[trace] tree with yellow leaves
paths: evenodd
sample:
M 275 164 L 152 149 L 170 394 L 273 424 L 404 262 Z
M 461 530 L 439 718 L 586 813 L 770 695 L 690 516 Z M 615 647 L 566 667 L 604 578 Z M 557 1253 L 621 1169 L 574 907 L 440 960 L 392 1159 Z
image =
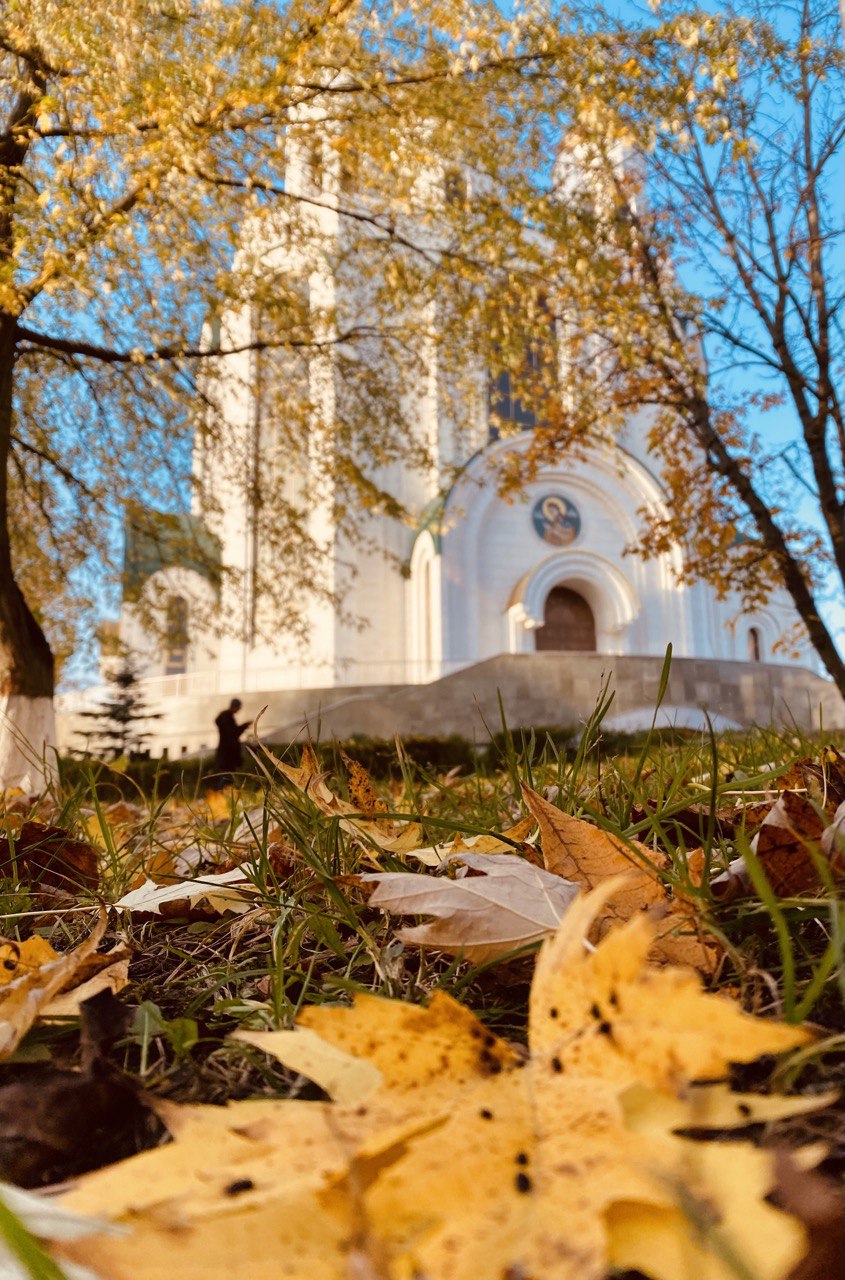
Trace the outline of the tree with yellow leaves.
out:
M 594 52 L 595 92 L 584 103 L 570 139 L 590 182 L 579 191 L 584 217 L 593 219 L 602 270 L 584 270 L 575 304 L 601 355 L 605 377 L 595 382 L 595 420 L 644 407 L 654 415 L 651 443 L 668 497 L 664 514 L 647 513 L 637 549 L 648 557 L 682 544 L 686 579 L 704 578 L 723 591 L 737 590 L 748 608 L 763 606 L 776 589 L 785 588 L 817 653 L 840 690 L 845 692 L 845 662 L 822 606 L 845 591 L 845 453 L 843 309 L 841 155 L 845 132 L 842 33 L 834 0 L 798 0 L 790 5 L 739 1 L 708 13 L 686 0 L 652 3 L 653 19 L 637 26 L 605 17 L 606 38 Z M 551 433 L 562 442 L 585 431 L 584 417 L 578 406 Z
M 53 744 L 54 655 L 47 632 L 69 649 L 108 591 L 123 515 L 159 509 L 209 514 L 220 495 L 191 491 L 191 449 L 229 450 L 228 469 L 249 484 L 266 534 L 266 578 L 250 587 L 273 595 L 295 629 L 299 590 L 317 585 L 321 551 L 282 485 L 264 485 L 249 447 L 232 440 L 216 371 L 224 367 L 252 386 L 262 376 L 276 396 L 288 471 L 305 449 L 314 454 L 317 494 L 353 532 L 358 511 L 396 506 L 361 459 L 380 467 L 395 459 L 426 467 L 426 448 L 405 433 L 401 397 L 435 332 L 445 366 L 466 370 L 469 347 L 489 340 L 503 354 L 520 341 L 500 324 L 503 298 L 539 260 L 523 236 L 541 141 L 529 72 L 544 59 L 527 19 L 506 20 L 492 3 L 415 0 L 406 6 L 345 0 L 143 0 L 70 6 L 58 0 L 9 0 L 0 17 L 0 702 L 3 716 L 0 786 L 40 779 L 42 754 Z M 365 313 L 341 314 L 330 293 L 309 297 L 265 252 L 283 234 L 288 247 L 300 246 L 312 275 L 324 269 L 330 251 L 319 232 L 325 216 L 342 216 L 349 231 L 332 269 L 372 282 Z M 299 398 L 290 384 L 303 356 L 344 365 L 349 391 L 329 430 L 312 384 Z M 452 163 L 483 178 L 470 216 L 465 200 L 443 196 Z M 297 187 L 285 180 L 292 153 L 307 177 Z
M 646 512 L 639 550 L 649 555 L 678 540 L 687 548 L 686 569 L 758 602 L 783 582 L 831 674 L 845 688 L 845 669 L 818 611 L 819 563 L 842 567 L 836 344 L 841 306 L 825 293 L 832 234 L 820 193 L 838 127 L 832 101 L 842 61 L 829 36 L 794 40 L 734 16 L 700 19 L 674 5 L 645 28 L 631 29 L 597 13 L 530 5 L 508 18 L 489 0 L 413 0 L 405 6 L 357 0 L 129 0 L 119 7 L 8 0 L 0 25 L 0 786 L 41 779 L 40 761 L 53 744 L 54 655 L 69 650 L 119 576 L 114 560 L 125 511 L 153 539 L 159 530 L 143 513 L 165 509 L 195 564 L 210 554 L 200 521 L 214 522 L 228 496 L 204 486 L 190 459 L 206 451 L 248 491 L 256 553 L 245 588 L 249 616 L 224 621 L 248 629 L 303 626 L 301 601 L 314 590 L 342 607 L 336 585 L 320 573 L 325 550 L 302 512 L 320 503 L 349 540 L 365 538 L 368 511 L 407 514 L 386 481 L 391 465 L 431 470 L 430 440 L 408 433 L 406 394 L 435 363 L 443 395 L 454 395 L 456 432 L 474 405 L 486 414 L 489 377 L 506 370 L 513 393 L 537 418 L 527 464 L 610 437 L 632 408 L 657 407 L 653 437 L 672 511 L 662 523 Z M 777 472 L 798 466 L 784 449 L 763 450 L 719 378 L 706 380 L 697 334 L 737 353 L 748 342 L 715 293 L 681 286 L 667 263 L 718 216 L 688 172 L 698 138 L 705 167 L 721 147 L 734 210 L 744 194 L 764 259 L 754 269 L 765 343 L 754 356 L 783 374 L 787 352 L 798 372 L 786 382 L 803 430 L 821 522 L 800 521 Z M 806 151 L 765 148 L 753 93 L 773 76 L 785 101 L 830 104 Z M 773 247 L 759 237 L 784 172 L 796 194 L 787 240 L 778 213 Z M 232 388 L 240 382 L 261 414 L 232 430 Z M 350 307 L 328 281 L 355 281 L 360 305 Z M 520 486 L 525 471 L 502 475 L 503 488 Z M 737 229 L 726 221 L 722 244 L 737 244 Z M 308 469 L 308 493 L 296 492 L 296 477 Z

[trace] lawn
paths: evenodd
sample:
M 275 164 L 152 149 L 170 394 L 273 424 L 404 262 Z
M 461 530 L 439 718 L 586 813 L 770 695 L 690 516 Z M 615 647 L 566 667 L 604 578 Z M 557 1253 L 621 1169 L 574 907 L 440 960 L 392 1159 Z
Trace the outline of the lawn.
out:
M 21 1187 L 71 1186 L 61 1205 L 131 1226 L 139 1244 L 98 1235 L 58 1245 L 28 1205 L 6 1198 L 0 1231 L 24 1276 L 86 1266 L 101 1276 L 165 1276 L 177 1222 L 182 1275 L 233 1273 L 210 1224 L 225 1221 L 240 1244 L 234 1273 L 253 1280 L 280 1250 L 292 1275 L 465 1276 L 667 1273 L 668 1240 L 617 1216 L 638 1190 L 614 1193 L 602 1209 L 600 1177 L 586 1167 L 577 1185 L 594 1192 L 604 1243 L 589 1240 L 578 1265 L 554 1252 L 555 1197 L 534 1209 L 536 1230 L 498 1202 L 483 1178 L 496 1144 L 477 1168 L 472 1124 L 462 1124 L 449 1164 L 401 1110 L 403 1184 L 421 1204 L 445 1174 L 456 1179 L 453 1200 L 427 1209 L 426 1227 L 396 1224 L 406 1210 L 389 1209 L 391 1155 L 367 1165 L 357 1132 L 341 1176 L 319 1143 L 299 1153 L 302 1128 L 348 1100 L 351 1059 L 371 1057 L 390 1085 L 384 1053 L 417 1061 L 417 1042 L 451 1062 L 467 1034 L 490 1046 L 469 1074 L 494 1068 L 503 1078 L 486 1083 L 419 1061 L 421 1087 L 439 1071 L 459 1093 L 445 1106 L 454 1126 L 467 1087 L 504 1089 L 512 1065 L 537 1062 L 538 1027 L 531 981 L 542 938 L 576 928 L 567 882 L 593 894 L 592 914 L 565 965 L 561 1018 L 578 981 L 611 994 L 591 1001 L 595 1026 L 568 1028 L 590 1044 L 571 1059 L 600 1098 L 609 1074 L 627 1090 L 647 1087 L 689 1106 L 690 1079 L 726 1077 L 755 1122 L 738 1143 L 727 1120 L 672 1122 L 671 1134 L 710 1128 L 705 1148 L 727 1182 L 746 1157 L 772 1167 L 744 1210 L 745 1222 L 702 1225 L 700 1170 L 674 1189 L 672 1249 L 685 1241 L 703 1252 L 690 1276 L 818 1276 L 837 1228 L 838 1198 L 820 1178 L 842 1173 L 845 1144 L 840 1114 L 827 1095 L 844 1075 L 841 853 L 845 840 L 845 759 L 826 741 L 792 733 L 759 731 L 723 738 L 655 733 L 627 743 L 602 741 L 599 710 L 577 744 L 504 731 L 479 764 L 438 771 L 412 760 L 399 743 L 379 778 L 333 747 L 278 755 L 256 746 L 237 790 L 127 794 L 126 779 L 101 768 L 70 771 L 45 798 L 6 796 L 0 859 L 6 985 L 0 987 L 0 1016 L 12 1027 L 0 1076 L 2 1178 Z M 216 1166 L 245 1191 L 244 1202 L 177 1211 L 189 1190 L 173 1167 L 153 1164 L 144 1178 L 164 1177 L 158 1197 L 122 1200 L 131 1157 L 174 1160 L 190 1117 L 210 1126 L 197 1158 L 210 1179 Z M 281 1187 L 278 1173 L 245 1177 L 232 1179 L 233 1157 L 216 1125 L 224 1103 L 258 1107 L 301 1180 Z M 316 1221 L 307 1171 L 317 1166 L 325 1187 L 346 1186 L 353 1208 L 332 1202 L 315 1238 L 267 1239 L 266 1201 Z M 734 1052 L 729 1026 L 720 1047 L 707 1043 L 709 1019 L 735 1016 L 754 1014 L 761 1040 Z M 407 1006 L 356 1004 L 374 1022 L 364 1042 L 343 1031 L 336 1006 L 373 994 Z M 65 993 L 56 999 L 45 942 L 63 957 Z M 601 987 L 613 963 L 616 987 L 631 991 L 616 1022 L 617 989 Z M 787 1222 L 796 1234 L 782 1249 L 762 1247 Z M 305 1027 L 321 1037 L 317 1062 L 302 1047 Z M 94 956 L 74 952 L 95 929 L 103 931 Z M 541 1122 L 529 1135 L 538 1161 L 547 1150 Z M 452 1211 L 461 1229 L 451 1247 L 440 1238 Z M 297 1040 L 275 1042 L 260 1035 L 298 1025 Z M 404 1021 L 425 1007 L 433 1023 L 418 1031 Z M 605 902 L 599 901 L 617 870 L 628 877 Z M 524 1272 L 497 1270 L 508 1248 Z M 528 1172 L 517 1172 L 517 1190 L 538 1190 Z M 442 1028 L 443 1010 L 470 1023 Z M 325 1065 L 326 1039 L 344 1059 Z M 633 959 L 646 928 L 641 973 Z M 484 1237 L 499 1241 L 492 1253 L 477 1250 Z M 461 1168 L 473 1209 L 461 1199 Z M 280 1138 L 275 1117 L 292 1117 Z M 262 1239 L 260 1266 L 249 1238 Z

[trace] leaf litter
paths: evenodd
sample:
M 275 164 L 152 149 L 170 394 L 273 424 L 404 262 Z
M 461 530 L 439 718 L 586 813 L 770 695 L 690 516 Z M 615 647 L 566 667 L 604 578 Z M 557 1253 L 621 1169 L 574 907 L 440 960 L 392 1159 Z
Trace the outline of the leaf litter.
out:
M 99 1277 L 317 1275 L 397 1277 L 603 1276 L 609 1266 L 675 1280 L 694 1259 L 694 1274 L 721 1280 L 739 1259 L 761 1278 L 787 1276 L 807 1252 L 806 1214 L 786 1212 L 827 1148 L 818 1142 L 793 1150 L 795 1187 L 782 1191 L 782 1159 L 744 1137 L 723 1148 L 728 1131 L 804 1116 L 830 1104 L 830 1091 L 794 1097 L 736 1092 L 723 1082 L 730 1064 L 794 1050 L 816 1054 L 814 1031 L 743 1014 L 732 992 L 706 994 L 691 966 L 708 979 L 738 960 L 719 927 L 757 895 L 754 883 L 684 839 L 716 832 L 711 807 L 673 808 L 684 820 L 673 825 L 650 800 L 629 811 L 644 839 L 586 816 L 572 795 L 523 788 L 524 816 L 511 800 L 498 809 L 514 816 L 498 830 L 456 824 L 445 839 L 429 814 L 464 802 L 465 790 L 453 776 L 421 790 L 415 814 L 406 814 L 401 786 L 385 801 L 361 764 L 345 756 L 348 800 L 330 788 L 317 754 L 307 746 L 298 768 L 271 757 L 269 772 L 291 784 L 290 802 L 224 793 L 160 809 L 156 822 L 142 803 L 99 805 L 82 826 L 90 847 L 100 848 L 99 884 L 122 911 L 110 951 L 98 954 L 102 924 L 60 957 L 39 933 L 0 947 L 0 984 L 19 993 L 8 1009 L 12 1048 L 64 1021 L 82 1027 L 88 1051 L 4 1103 L 19 1180 L 34 1185 L 74 1173 L 74 1143 L 83 1148 L 90 1117 L 123 1108 L 137 1131 L 77 1162 L 77 1173 L 150 1144 L 163 1123 L 174 1141 L 83 1177 L 61 1204 L 131 1229 L 126 1237 L 47 1247 L 69 1267 L 93 1268 Z M 206 1073 L 219 1060 L 231 1082 L 240 1061 L 253 1085 L 212 1091 L 237 1100 L 222 1108 L 168 1101 L 170 1072 L 147 1094 L 114 1061 L 114 1033 L 92 1054 L 86 1012 L 100 1000 L 130 1002 L 146 962 L 144 945 L 173 934 L 175 959 L 193 929 L 249 954 L 286 915 L 352 973 L 373 950 L 373 928 L 384 941 L 374 959 L 382 991 L 396 988 L 403 1001 L 365 995 L 354 981 L 352 1007 L 320 1003 L 345 988 L 323 987 L 273 1005 L 275 977 L 256 978 L 233 1026 L 222 1011 Z M 745 833 L 777 897 L 818 896 L 842 870 L 842 758 L 827 748 L 818 764 L 798 761 L 765 795 L 719 807 L 721 847 L 740 849 Z M 463 987 L 494 1001 L 513 987 L 500 959 L 543 940 L 528 1001 L 529 1051 L 503 1038 L 435 985 L 455 971 L 440 955 L 489 967 Z M 208 1029 L 155 1013 L 184 1068 Z M 37 1135 L 28 1149 L 12 1118 L 40 1095 Z M 59 868 L 59 883 L 41 885 L 33 862 L 32 888 L 71 900 L 82 892 Z M 43 995 L 60 964 L 67 964 L 60 1012 Z M 398 913 L 427 917 L 421 925 L 393 928 Z M 53 824 L 51 862 L 61 861 L 61 828 Z M 316 831 L 327 833 L 326 854 L 308 852 Z M 411 954 L 431 955 L 412 979 Z M 49 828 L 51 812 L 42 804 L 37 821 Z
M 679 1135 L 684 1128 L 743 1124 L 745 1103 L 711 1084 L 701 1106 L 691 1082 L 726 1075 L 729 1064 L 807 1044 L 809 1031 L 745 1015 L 723 996 L 704 994 L 694 975 L 647 964 L 650 924 L 641 918 L 611 931 L 593 952 L 582 947 L 591 922 L 619 884 L 614 881 L 575 903 L 538 957 L 529 1015 L 529 1058 L 525 1061 L 444 992 L 425 1008 L 363 996 L 350 1007 L 317 1006 L 302 1013 L 300 1023 L 327 1044 L 323 1060 L 306 1066 L 294 1035 L 267 1034 L 267 1051 L 321 1076 L 339 1053 L 352 1059 L 336 1102 L 261 1101 L 164 1113 L 175 1142 L 83 1179 L 62 1199 L 65 1207 L 131 1228 L 126 1240 L 91 1237 L 58 1252 L 107 1276 L 209 1278 L 229 1275 L 347 1278 L 350 1239 L 385 1277 L 527 1275 L 600 1280 L 610 1267 L 638 1266 L 648 1236 L 648 1272 L 662 1280 L 677 1280 L 682 1260 L 698 1276 L 726 1280 L 733 1274 L 722 1254 L 736 1255 L 761 1280 L 785 1276 L 806 1250 L 801 1223 L 765 1202 L 775 1182 L 774 1155 L 747 1143 L 734 1143 L 727 1166 L 719 1146 Z M 756 1100 L 757 1116 L 792 1114 L 829 1102 L 825 1098 Z M 712 1239 L 694 1240 L 689 1230 L 684 1197 L 708 1210 Z M 353 1077 L 357 1061 L 374 1068 L 379 1080 L 365 1070 Z

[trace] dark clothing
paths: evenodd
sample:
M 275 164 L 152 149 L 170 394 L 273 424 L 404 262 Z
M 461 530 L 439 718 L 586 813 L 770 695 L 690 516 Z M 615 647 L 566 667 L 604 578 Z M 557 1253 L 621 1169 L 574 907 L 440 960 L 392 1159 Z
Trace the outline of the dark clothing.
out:
M 218 770 L 225 773 L 230 773 L 240 768 L 243 756 L 240 740 L 241 735 L 249 727 L 249 722 L 237 724 L 234 713 L 231 709 L 226 709 L 217 716 L 215 721 L 219 734 L 219 741 L 216 751 L 215 763 Z

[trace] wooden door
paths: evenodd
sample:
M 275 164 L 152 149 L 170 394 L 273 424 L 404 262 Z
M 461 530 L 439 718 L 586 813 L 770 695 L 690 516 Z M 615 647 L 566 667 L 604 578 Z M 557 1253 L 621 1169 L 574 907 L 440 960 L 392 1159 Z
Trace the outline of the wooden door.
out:
M 591 608 L 583 597 L 567 587 L 557 586 L 549 594 L 544 605 L 544 625 L 536 629 L 536 650 L 541 651 L 571 651 L 596 652 L 596 639 L 595 622 Z

